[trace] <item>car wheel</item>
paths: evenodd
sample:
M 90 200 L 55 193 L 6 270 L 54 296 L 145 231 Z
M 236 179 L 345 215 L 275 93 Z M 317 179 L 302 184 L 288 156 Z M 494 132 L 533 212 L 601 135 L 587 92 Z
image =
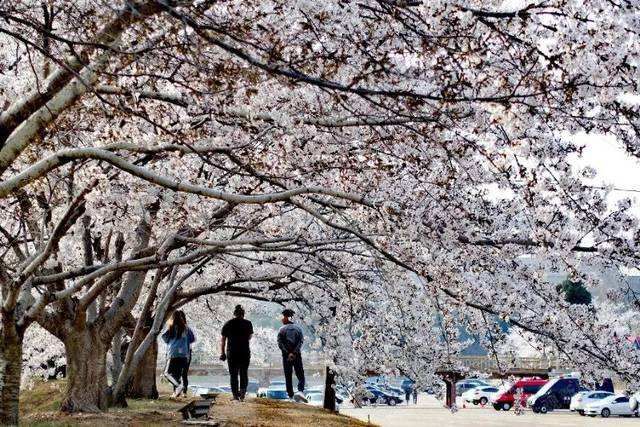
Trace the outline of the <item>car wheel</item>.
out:
M 603 408 L 601 412 L 601 416 L 604 418 L 608 418 L 611 414 L 610 410 L 607 408 Z
M 545 414 L 547 413 L 549 408 L 548 409 L 546 402 L 539 407 L 539 412 L 543 414 Z
M 583 410 L 578 410 L 578 412 L 581 416 L 585 416 L 585 414 Z
M 501 405 L 497 404 L 493 404 L 493 406 L 496 411 L 500 411 L 502 409 Z
M 479 402 L 482 406 L 486 405 L 488 401 L 489 400 L 485 397 L 482 397 Z
M 502 405 L 502 409 L 505 411 L 509 411 L 511 407 L 511 404 L 509 403 L 503 403 Z
M 391 399 L 387 401 L 387 404 L 391 406 L 396 406 L 397 402 L 395 399 Z
M 539 408 L 535 406 L 533 408 L 532 406 L 532 411 L 535 413 L 539 413 Z

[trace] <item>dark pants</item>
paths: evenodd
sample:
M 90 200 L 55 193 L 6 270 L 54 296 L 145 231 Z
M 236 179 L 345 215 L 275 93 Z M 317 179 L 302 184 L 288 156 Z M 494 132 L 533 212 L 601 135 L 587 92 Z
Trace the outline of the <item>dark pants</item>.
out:
M 182 376 L 182 385 L 184 389 L 183 392 L 186 396 L 188 385 L 188 374 L 190 366 L 191 360 L 191 353 L 187 359 L 187 363 L 183 371 Z
M 230 375 L 230 383 L 232 394 L 234 399 L 244 399 L 248 384 L 248 369 L 250 362 L 250 355 L 236 355 L 228 353 L 227 358 L 228 367 Z M 238 376 L 239 378 L 239 384 L 238 381 Z
M 283 366 L 287 392 L 289 397 L 292 398 L 294 394 L 293 388 L 292 375 L 294 370 L 298 381 L 298 391 L 303 392 L 305 385 L 305 379 L 302 359 L 300 353 L 296 353 L 294 358 L 292 362 L 288 359 L 288 355 L 283 354 Z
M 173 357 L 175 358 L 170 358 L 165 369 L 165 376 L 172 385 L 175 390 L 180 385 L 180 381 L 186 374 L 188 363 L 188 359 L 185 357 Z M 185 384 L 181 385 L 186 388 Z

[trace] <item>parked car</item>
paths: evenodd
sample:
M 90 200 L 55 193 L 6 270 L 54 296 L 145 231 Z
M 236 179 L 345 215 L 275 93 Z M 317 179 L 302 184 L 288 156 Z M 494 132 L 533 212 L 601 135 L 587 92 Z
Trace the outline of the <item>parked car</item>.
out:
M 267 392 L 268 388 L 266 387 L 260 387 L 257 392 L 257 397 L 266 398 L 267 396 Z
M 188 390 L 195 396 L 200 396 L 205 394 L 218 393 L 224 393 L 227 391 L 225 391 L 220 387 L 213 386 L 193 385 L 189 385 Z
M 376 376 L 371 376 L 366 378 L 365 380 L 365 384 L 368 385 L 374 385 L 383 384 L 387 382 L 386 376 L 378 375 Z
M 314 406 L 323 407 L 324 405 L 324 393 L 307 393 L 305 396 L 307 400 L 307 404 Z M 334 409 L 339 410 L 339 406 L 341 402 L 336 399 L 336 404 Z
M 323 393 L 307 393 L 305 396 L 307 400 L 307 404 L 314 406 L 317 406 L 322 407 L 324 404 L 324 397 Z
M 612 415 L 625 416 L 631 416 L 633 415 L 638 416 L 637 410 L 632 410 L 629 403 L 630 400 L 628 396 L 620 395 L 613 395 L 602 399 L 601 399 L 586 405 L 584 410 L 585 414 L 593 417 L 599 415 L 606 418 Z
M 281 400 L 285 400 L 289 398 L 286 389 L 284 385 L 274 384 L 276 385 L 271 384 L 267 389 L 266 392 L 266 397 L 272 399 Z
M 368 397 L 363 400 L 367 403 L 377 404 L 378 403 L 384 403 L 391 406 L 394 406 L 403 401 L 402 396 L 382 390 L 379 387 L 368 384 L 365 387 L 370 397 Z
M 637 411 L 640 412 L 640 392 L 637 392 L 631 396 L 630 399 L 629 403 L 630 407 L 633 411 Z
M 383 391 L 391 394 L 395 394 L 401 396 L 405 395 L 405 391 L 402 388 L 396 387 L 391 386 L 387 384 L 378 384 L 376 387 Z
M 403 378 L 400 383 L 399 386 L 405 393 L 409 390 L 412 390 L 414 386 L 415 382 L 412 380 L 408 378 Z
M 466 392 L 481 385 L 489 386 L 487 385 L 489 384 L 478 384 L 474 382 L 470 382 L 465 380 L 461 381 L 460 381 L 455 384 L 456 391 L 456 395 L 460 396 Z
M 528 398 L 526 402 L 529 407 L 535 412 L 544 414 L 555 409 L 569 409 L 571 399 L 577 392 L 588 390 L 580 386 L 579 379 L 574 377 L 564 377 L 553 379 L 548 382 L 536 393 Z
M 256 380 L 249 379 L 247 387 L 247 393 L 257 393 L 260 386 L 259 387 L 259 382 Z
M 344 400 L 348 400 L 350 395 L 350 391 L 345 387 L 341 385 L 336 385 L 335 388 L 336 397 L 337 401 L 341 404 Z
M 304 391 L 305 396 L 314 395 L 323 395 L 324 393 L 324 391 L 323 390 L 313 389 L 308 389 Z
M 475 405 L 481 404 L 483 406 L 488 403 L 491 398 L 493 394 L 497 393 L 500 390 L 494 386 L 478 386 L 463 393 L 462 398 L 467 402 L 473 403 Z
M 472 383 L 484 386 L 490 386 L 491 384 L 484 380 L 473 378 L 469 378 L 459 381 L 461 382 L 465 382 Z
M 526 378 L 517 381 L 513 384 L 506 383 L 498 392 L 494 394 L 490 400 L 495 410 L 503 410 L 508 411 L 515 405 L 515 396 L 517 395 L 518 389 L 522 389 L 520 404 L 521 406 L 525 407 L 528 398 L 538 392 L 547 382 L 547 380 L 536 378 Z
M 577 393 L 571 398 L 570 405 L 570 410 L 576 412 L 583 416 L 585 415 L 584 409 L 588 405 L 595 402 L 608 397 L 615 395 L 611 392 L 601 391 L 582 391 Z

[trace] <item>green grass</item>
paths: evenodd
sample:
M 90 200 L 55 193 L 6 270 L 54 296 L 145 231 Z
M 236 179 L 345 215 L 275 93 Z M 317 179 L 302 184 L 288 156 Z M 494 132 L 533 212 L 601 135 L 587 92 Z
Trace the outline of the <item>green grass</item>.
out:
M 59 411 L 63 393 L 66 383 L 63 379 L 58 381 L 36 382 L 33 387 L 23 390 L 20 399 L 20 407 L 21 425 L 32 427 L 63 427 L 83 425 L 117 426 L 128 425 L 136 426 L 157 425 L 178 425 L 180 416 L 176 411 L 186 403 L 169 400 L 165 397 L 158 400 L 128 399 L 128 408 L 112 408 L 105 413 L 67 415 Z
M 21 415 L 42 412 L 55 411 L 59 409 L 62 399 L 62 393 L 66 384 L 65 380 L 57 381 L 38 381 L 34 383 L 33 387 L 23 390 L 20 395 L 20 411 Z

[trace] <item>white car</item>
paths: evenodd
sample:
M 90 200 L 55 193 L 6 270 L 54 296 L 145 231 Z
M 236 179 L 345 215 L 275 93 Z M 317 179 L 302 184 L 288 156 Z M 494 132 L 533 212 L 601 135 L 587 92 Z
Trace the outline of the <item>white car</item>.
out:
M 322 407 L 324 406 L 324 394 L 322 393 L 307 393 L 305 397 L 306 397 L 307 401 L 306 403 L 313 406 Z M 339 405 L 337 401 L 335 407 L 336 411 L 340 410 L 339 409 Z
M 626 416 L 637 415 L 637 411 L 630 408 L 629 397 L 622 395 L 613 395 L 606 398 L 598 400 L 592 403 L 586 405 L 584 411 L 586 415 L 593 416 L 601 415 L 602 417 L 606 418 L 612 415 Z
M 479 404 L 484 405 L 488 403 L 494 394 L 500 390 L 494 386 L 479 386 L 463 393 L 461 397 L 467 402 L 473 403 L 475 405 Z
M 571 399 L 570 404 L 570 410 L 577 412 L 581 415 L 585 415 L 584 410 L 587 405 L 596 402 L 600 400 L 614 395 L 613 393 L 605 391 L 599 390 L 601 391 L 585 391 L 576 393 Z
M 637 412 L 635 413 L 640 413 L 640 392 L 637 392 L 631 396 L 629 401 L 629 405 L 631 410 Z

